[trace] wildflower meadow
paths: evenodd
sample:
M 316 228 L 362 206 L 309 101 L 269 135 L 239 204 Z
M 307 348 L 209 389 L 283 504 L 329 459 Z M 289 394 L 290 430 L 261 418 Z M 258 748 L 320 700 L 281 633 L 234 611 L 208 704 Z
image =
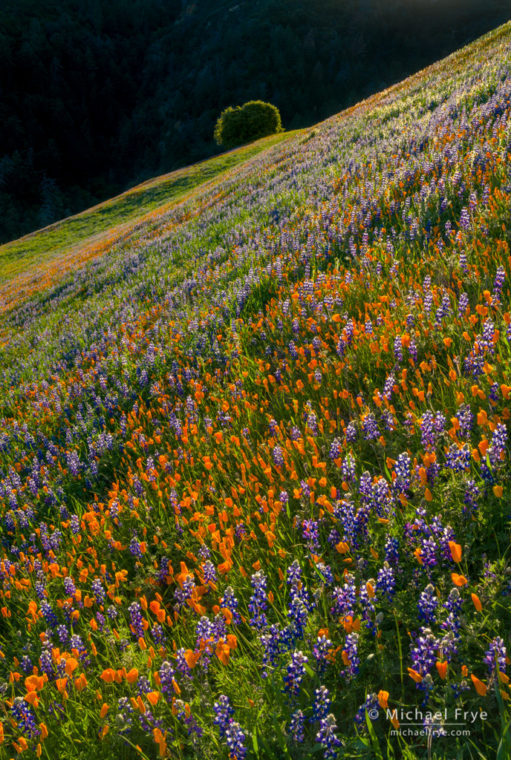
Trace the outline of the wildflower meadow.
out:
M 511 357 L 511 30 L 510 23 L 438 64 L 305 132 L 294 134 L 207 184 L 202 191 L 141 223 L 94 258 L 55 270 L 45 286 L 22 289 L 1 315 L 0 336 L 0 758 L 238 760 L 365 758 L 507 759 L 511 757 L 509 636 L 511 629 L 510 479 Z

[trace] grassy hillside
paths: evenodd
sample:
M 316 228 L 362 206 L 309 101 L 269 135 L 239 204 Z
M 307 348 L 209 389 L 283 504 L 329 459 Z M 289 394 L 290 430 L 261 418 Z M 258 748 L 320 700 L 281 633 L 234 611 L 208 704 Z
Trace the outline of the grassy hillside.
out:
M 268 137 L 197 164 L 145 182 L 118 196 L 88 210 L 0 247 L 0 311 L 7 309 L 15 302 L 44 289 L 70 271 L 82 265 L 86 261 L 104 254 L 113 245 L 130 234 L 134 228 L 149 218 L 155 219 L 196 189 L 204 189 L 204 185 L 216 177 L 225 175 L 228 171 L 295 134 L 289 132 Z
M 509 553 L 511 344 L 510 236 L 511 162 L 511 30 L 510 23 L 427 70 L 241 164 L 139 223 L 86 265 L 75 263 L 56 282 L 9 306 L 1 318 L 0 379 L 0 757 L 114 758 L 240 760 L 372 758 L 503 760 L 511 755 L 509 673 L 511 566 Z

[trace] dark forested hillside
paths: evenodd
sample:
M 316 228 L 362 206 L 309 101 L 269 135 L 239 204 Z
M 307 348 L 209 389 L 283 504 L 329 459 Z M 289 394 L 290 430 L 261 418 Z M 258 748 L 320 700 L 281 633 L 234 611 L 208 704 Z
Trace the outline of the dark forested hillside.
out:
M 508 0 L 332 0 L 79 0 L 2 0 L 0 16 L 0 241 L 11 239 L 97 202 L 144 178 L 214 154 L 213 126 L 222 108 L 260 97 L 279 106 L 285 128 L 310 124 L 409 74 L 509 18 Z

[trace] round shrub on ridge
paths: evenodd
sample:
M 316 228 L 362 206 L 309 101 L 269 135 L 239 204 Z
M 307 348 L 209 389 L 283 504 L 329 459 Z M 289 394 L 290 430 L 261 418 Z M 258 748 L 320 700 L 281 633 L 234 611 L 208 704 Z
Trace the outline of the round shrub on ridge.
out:
M 215 126 L 214 137 L 218 145 L 230 148 L 273 134 L 283 131 L 280 113 L 277 107 L 269 103 L 259 100 L 246 102 L 243 106 L 229 107 L 222 112 Z

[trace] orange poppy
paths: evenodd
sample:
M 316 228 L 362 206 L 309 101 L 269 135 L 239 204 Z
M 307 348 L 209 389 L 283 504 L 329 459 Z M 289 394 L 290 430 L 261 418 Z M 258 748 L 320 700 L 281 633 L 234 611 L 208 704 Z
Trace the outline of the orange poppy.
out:
M 452 558 L 455 563 L 460 563 L 462 556 L 462 547 L 454 541 L 449 541 L 448 543 Z
M 482 604 L 478 596 L 474 593 L 471 593 L 471 598 L 475 608 L 478 612 L 482 612 Z
M 479 679 L 473 674 L 471 674 L 471 679 L 477 692 L 480 696 L 485 696 L 487 693 L 488 687 Z

